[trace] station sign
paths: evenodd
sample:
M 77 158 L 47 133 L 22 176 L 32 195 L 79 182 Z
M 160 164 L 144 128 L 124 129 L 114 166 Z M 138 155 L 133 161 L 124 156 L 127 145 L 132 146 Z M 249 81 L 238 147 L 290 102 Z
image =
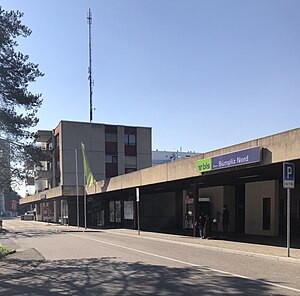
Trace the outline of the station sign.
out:
M 222 155 L 204 159 L 200 160 L 197 160 L 197 171 L 201 173 L 215 170 L 228 168 L 260 162 L 261 160 L 261 147 L 254 147 Z

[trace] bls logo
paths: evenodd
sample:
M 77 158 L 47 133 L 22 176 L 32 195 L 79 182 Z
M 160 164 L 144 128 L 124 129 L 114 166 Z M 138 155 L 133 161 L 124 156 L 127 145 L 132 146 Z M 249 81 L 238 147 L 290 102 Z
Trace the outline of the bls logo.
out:
M 206 158 L 208 159 L 198 160 L 197 163 L 197 171 L 201 173 L 204 172 L 212 170 L 212 159 L 210 158 Z

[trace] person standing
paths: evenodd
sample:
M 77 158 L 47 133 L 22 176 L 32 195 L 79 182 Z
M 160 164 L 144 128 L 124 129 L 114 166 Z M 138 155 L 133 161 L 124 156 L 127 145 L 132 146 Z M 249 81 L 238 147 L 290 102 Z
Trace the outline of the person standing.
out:
M 197 226 L 199 230 L 199 234 L 200 238 L 204 238 L 204 232 L 205 220 L 205 216 L 203 212 L 202 212 L 198 218 L 196 222 L 196 226 Z
M 226 237 L 228 235 L 228 231 L 229 219 L 229 211 L 227 205 L 224 205 L 223 208 L 223 215 L 222 213 L 223 219 L 222 221 L 223 225 L 223 233 Z
M 203 234 L 203 237 L 201 238 L 206 238 L 208 237 L 209 225 L 209 217 L 206 213 L 204 216 Z

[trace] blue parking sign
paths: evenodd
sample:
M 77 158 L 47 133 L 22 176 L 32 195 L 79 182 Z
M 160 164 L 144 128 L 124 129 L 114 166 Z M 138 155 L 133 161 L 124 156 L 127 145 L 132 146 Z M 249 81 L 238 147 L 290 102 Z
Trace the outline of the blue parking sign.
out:
M 295 186 L 295 167 L 293 163 L 289 163 L 285 162 L 283 164 L 283 188 L 289 189 L 293 189 Z

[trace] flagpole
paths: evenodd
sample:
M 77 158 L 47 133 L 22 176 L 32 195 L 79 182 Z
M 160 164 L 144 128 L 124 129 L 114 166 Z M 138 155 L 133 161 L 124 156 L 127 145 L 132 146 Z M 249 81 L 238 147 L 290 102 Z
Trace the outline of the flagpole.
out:
M 77 226 L 79 229 L 79 187 L 78 182 L 79 184 L 78 179 L 78 150 L 76 146 L 75 151 L 75 160 L 76 176 L 76 186 L 77 202 Z
M 86 176 L 84 171 L 84 217 L 85 231 L 87 228 L 87 209 L 86 194 Z
M 84 143 L 81 143 L 82 152 L 84 169 L 84 188 L 83 186 L 84 192 L 84 225 L 86 230 L 87 228 L 87 202 L 86 198 L 87 192 L 87 187 L 91 186 L 92 185 L 96 185 L 96 181 L 89 166 L 87 157 L 85 151 Z

